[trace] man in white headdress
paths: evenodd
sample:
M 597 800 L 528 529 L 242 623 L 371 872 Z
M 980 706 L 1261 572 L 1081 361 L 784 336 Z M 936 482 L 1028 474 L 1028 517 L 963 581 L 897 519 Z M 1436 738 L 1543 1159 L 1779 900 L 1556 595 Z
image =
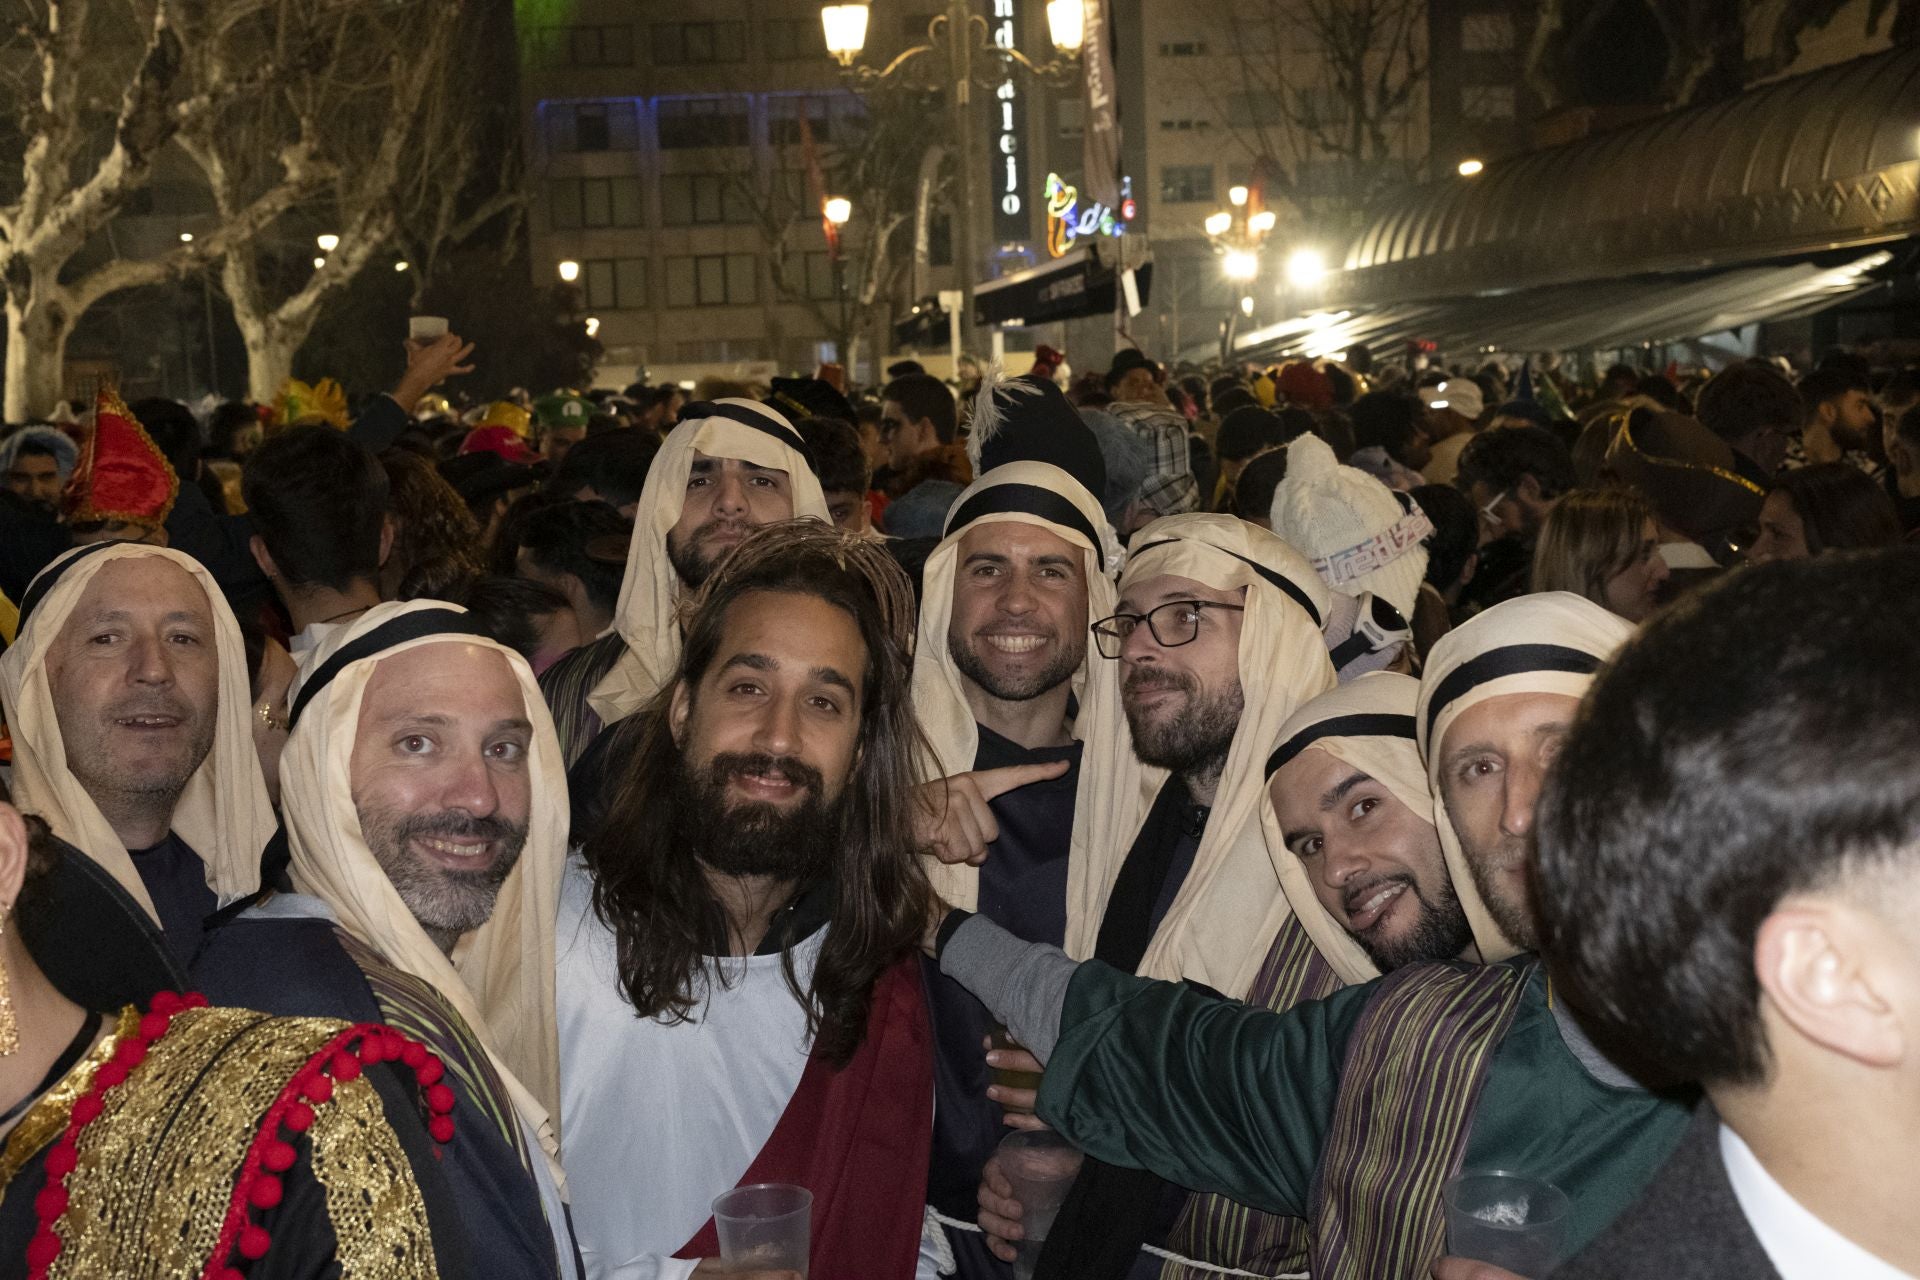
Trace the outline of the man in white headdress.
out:
M 762 404 L 743 398 L 688 404 L 650 465 L 636 510 L 625 572 L 611 632 L 556 663 L 542 683 L 554 705 L 555 720 L 567 730 L 561 746 L 571 767 L 600 732 L 641 708 L 672 675 L 680 652 L 679 603 L 683 593 L 703 583 L 718 561 L 755 526 L 801 517 L 831 520 L 807 445 L 786 417 Z
M 575 1259 L 557 1164 L 559 1126 L 554 924 L 566 844 L 567 803 L 558 745 L 530 669 L 520 656 L 485 636 L 466 611 L 438 601 L 380 604 L 323 640 L 292 707 L 281 777 L 293 893 L 265 897 L 210 936 L 202 961 L 209 998 L 275 1013 L 383 1021 L 420 1040 L 439 1056 L 460 1104 L 460 1135 L 447 1151 L 447 1169 L 476 1255 L 488 1259 L 490 1276 L 574 1276 Z M 230 954 L 256 957 L 248 967 L 228 962 Z
M 1518 599 L 1489 610 L 1436 645 L 1421 691 L 1417 723 L 1438 805 L 1435 821 L 1483 964 L 1419 963 L 1280 1014 L 1237 1006 L 1184 985 L 1156 984 L 1003 937 L 989 921 L 949 918 L 940 929 L 942 969 L 980 996 L 1046 1064 L 1037 1113 L 1088 1153 L 1310 1222 L 1312 1275 L 1331 1280 L 1426 1274 L 1446 1246 L 1439 1187 L 1459 1167 L 1501 1169 L 1544 1179 L 1568 1193 L 1570 1248 L 1592 1238 L 1635 1196 L 1685 1132 L 1692 1094 L 1653 1092 L 1603 1056 L 1551 996 L 1537 957 L 1516 952 L 1500 921 L 1531 940 L 1523 867 L 1540 778 L 1587 682 L 1630 631 L 1624 623 L 1576 596 L 1560 593 Z M 1501 794 L 1498 805 L 1460 785 Z
M 206 920 L 223 905 L 253 894 L 260 886 L 260 856 L 276 826 L 250 733 L 252 701 L 239 627 L 216 584 L 198 562 L 183 553 L 143 544 L 97 543 L 64 555 L 37 576 L 22 599 L 20 631 L 0 661 L 0 692 L 14 746 L 12 789 L 20 808 L 43 817 L 57 834 L 101 865 L 152 915 L 184 969 L 200 950 Z

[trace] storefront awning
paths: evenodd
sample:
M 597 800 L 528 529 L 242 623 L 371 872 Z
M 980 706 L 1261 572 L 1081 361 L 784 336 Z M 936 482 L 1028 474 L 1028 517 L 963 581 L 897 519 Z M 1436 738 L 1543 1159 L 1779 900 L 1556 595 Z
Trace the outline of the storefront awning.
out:
M 1234 348 L 1239 358 L 1326 357 L 1363 343 L 1381 353 L 1411 342 L 1431 342 L 1444 351 L 1480 350 L 1519 353 L 1555 350 L 1607 349 L 1646 343 L 1673 342 L 1808 314 L 1885 283 L 1884 272 L 1897 258 L 1890 250 L 1776 265 L 1747 267 L 1718 272 L 1646 276 L 1366 307 L 1324 309 L 1241 335 Z
M 1058 259 L 975 286 L 974 319 L 980 325 L 1029 325 L 1114 313 L 1120 294 L 1122 273 L 1116 251 L 1097 244 L 1070 251 Z M 1150 261 L 1132 267 L 1140 306 L 1148 302 L 1153 267 Z

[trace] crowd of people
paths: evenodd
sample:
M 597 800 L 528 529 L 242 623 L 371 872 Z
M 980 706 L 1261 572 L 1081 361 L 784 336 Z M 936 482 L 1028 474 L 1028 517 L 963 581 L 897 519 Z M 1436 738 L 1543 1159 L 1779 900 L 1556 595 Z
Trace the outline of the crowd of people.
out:
M 1367 351 L 1264 368 L 1171 369 L 1133 348 L 1079 377 L 1050 349 L 1022 376 L 975 368 L 955 387 L 908 361 L 862 393 L 831 365 L 809 378 L 509 396 L 461 409 L 434 389 L 485 361 L 454 334 L 412 344 L 398 385 L 354 403 L 331 381 L 211 412 L 111 392 L 0 436 L 0 1276 L 419 1277 L 1201 1280 L 1214 1276 L 1511 1280 L 1448 1227 L 1456 1176 L 1496 1170 L 1549 1184 L 1566 1208 L 1527 1277 L 1920 1277 L 1910 1209 L 1920 1201 L 1920 549 L 1920 375 L 1837 350 L 1800 376 L 1758 359 L 1709 372 L 1377 366 Z M 716 1199 L 764 1183 L 810 1192 L 806 1257 L 742 1257 Z M 1049 1199 L 1033 1150 L 1068 1160 Z

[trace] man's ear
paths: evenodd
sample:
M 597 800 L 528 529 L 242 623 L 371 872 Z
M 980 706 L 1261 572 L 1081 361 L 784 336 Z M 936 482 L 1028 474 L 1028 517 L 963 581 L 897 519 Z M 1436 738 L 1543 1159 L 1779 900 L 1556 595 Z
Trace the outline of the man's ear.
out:
M 685 727 L 690 716 L 692 699 L 690 687 L 684 679 L 676 681 L 669 709 L 669 727 L 676 746 L 684 746 Z
M 1825 1052 L 1877 1068 L 1896 1067 L 1909 1054 L 1908 1034 L 1888 985 L 1891 960 L 1911 963 L 1885 923 L 1864 908 L 1822 897 L 1789 898 L 1762 922 L 1755 941 L 1754 964 L 1764 999 L 1791 1031 Z
M 262 538 L 257 533 L 249 538 L 249 549 L 256 564 L 264 576 L 273 581 L 278 581 L 279 575 L 276 565 Z
M 390 513 L 382 516 L 379 550 L 379 565 L 384 568 L 391 554 L 396 531 L 393 517 Z
M 1524 473 L 1515 488 L 1515 496 L 1521 500 L 1523 505 L 1530 507 L 1540 505 L 1545 499 L 1538 478 L 1531 473 Z

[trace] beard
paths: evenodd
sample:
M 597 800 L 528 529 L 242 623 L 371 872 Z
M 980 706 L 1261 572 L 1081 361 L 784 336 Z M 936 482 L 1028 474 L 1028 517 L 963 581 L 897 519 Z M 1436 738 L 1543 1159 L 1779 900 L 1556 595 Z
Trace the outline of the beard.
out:
M 685 761 L 676 772 L 673 790 L 675 840 L 707 868 L 721 875 L 766 877 L 778 881 L 802 884 L 827 874 L 836 862 L 845 824 L 844 796 L 830 804 L 825 799 L 820 771 L 796 759 L 759 754 L 725 753 L 714 756 L 702 770 Z M 790 807 L 730 797 L 726 783 L 737 774 L 764 774 L 777 770 L 804 790 L 801 799 Z
M 669 561 L 684 585 L 691 589 L 702 585 L 722 560 L 737 544 L 737 540 L 717 546 L 708 545 L 713 537 L 722 532 L 738 532 L 743 536 L 755 527 L 739 521 L 712 520 L 695 528 L 683 542 L 678 542 L 673 531 L 669 531 L 666 541 Z
M 1385 883 L 1402 882 L 1420 907 L 1413 926 L 1400 937 L 1367 936 L 1348 931 L 1383 974 L 1414 963 L 1450 960 L 1460 955 L 1472 940 L 1470 924 L 1449 878 L 1442 881 L 1433 899 L 1428 899 L 1412 876 L 1403 874 L 1383 878 L 1347 895 L 1350 900 L 1373 893 Z
M 500 887 L 518 861 L 528 837 L 529 824 L 514 824 L 498 817 L 472 818 L 450 811 L 430 815 L 361 808 L 359 814 L 363 836 L 379 865 L 412 915 L 429 930 L 461 934 L 479 927 L 491 917 Z M 469 868 L 449 868 L 430 862 L 411 848 L 412 840 L 422 837 L 494 841 L 495 853 L 488 865 Z
M 1005 702 L 1022 702 L 1042 696 L 1070 680 L 1080 667 L 1085 653 L 1084 639 L 1073 653 L 1060 646 L 1052 663 L 1036 672 L 1004 675 L 994 671 L 975 645 L 950 634 L 948 642 L 950 656 L 961 674 L 995 699 Z
M 1493 847 L 1483 850 L 1462 836 L 1455 827 L 1475 888 L 1494 922 L 1512 943 L 1525 951 L 1538 948 L 1538 930 L 1534 918 L 1526 871 L 1532 852 L 1532 841 L 1521 837 L 1503 836 Z
M 1185 775 L 1216 772 L 1223 766 L 1245 705 L 1239 681 L 1210 699 L 1201 700 L 1199 683 L 1191 674 L 1144 667 L 1130 673 L 1123 685 L 1123 706 L 1129 724 L 1136 756 L 1144 763 Z M 1171 690 L 1186 694 L 1186 706 L 1178 713 L 1157 721 L 1134 704 L 1130 695 Z

